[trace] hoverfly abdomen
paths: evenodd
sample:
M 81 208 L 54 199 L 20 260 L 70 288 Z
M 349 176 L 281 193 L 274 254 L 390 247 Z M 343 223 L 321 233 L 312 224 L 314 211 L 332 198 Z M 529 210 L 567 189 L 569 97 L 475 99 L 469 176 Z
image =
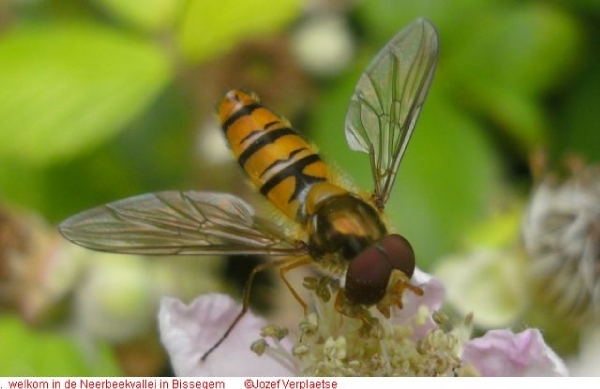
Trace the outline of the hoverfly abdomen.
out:
M 326 166 L 312 146 L 305 140 L 283 120 L 258 102 L 258 98 L 251 94 L 238 90 L 232 90 L 226 94 L 219 106 L 219 115 L 221 124 L 231 149 L 239 163 L 259 190 L 264 195 L 285 214 L 293 220 L 303 222 L 305 218 L 304 199 L 312 186 L 317 183 L 329 180 L 329 173 Z

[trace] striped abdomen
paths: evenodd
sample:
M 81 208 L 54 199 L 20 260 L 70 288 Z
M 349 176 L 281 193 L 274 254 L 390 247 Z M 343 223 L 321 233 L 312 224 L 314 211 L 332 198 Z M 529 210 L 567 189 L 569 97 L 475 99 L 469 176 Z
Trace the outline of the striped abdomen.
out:
M 254 95 L 238 90 L 232 90 L 226 94 L 219 106 L 219 114 L 222 127 L 237 160 L 259 190 L 264 195 L 285 214 L 292 219 L 302 222 L 306 217 L 304 206 L 307 193 L 314 184 L 329 180 L 329 171 L 312 146 L 308 143 L 291 128 L 288 123 L 260 104 Z

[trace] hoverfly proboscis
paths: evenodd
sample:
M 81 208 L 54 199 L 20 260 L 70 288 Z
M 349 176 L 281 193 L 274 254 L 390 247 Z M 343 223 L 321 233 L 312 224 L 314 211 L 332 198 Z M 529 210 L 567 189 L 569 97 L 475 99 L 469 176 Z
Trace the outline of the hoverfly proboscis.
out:
M 260 103 L 254 94 L 235 89 L 227 93 L 217 108 L 221 125 L 233 154 L 256 188 L 302 231 L 302 237 L 289 236 L 273 222 L 256 214 L 251 206 L 232 194 L 197 191 L 167 191 L 131 197 L 80 213 L 62 222 L 59 227 L 61 234 L 74 243 L 95 250 L 128 254 L 165 255 L 214 255 L 218 254 L 267 255 L 277 259 L 257 266 L 252 272 L 245 285 L 242 310 L 218 341 L 202 357 L 202 361 L 223 342 L 249 308 L 249 295 L 254 275 L 264 269 L 277 267 L 284 282 L 307 313 L 307 306 L 284 277 L 286 272 L 297 267 L 310 264 L 345 280 L 336 297 L 335 308 L 346 316 L 363 317 L 366 308 L 375 305 L 384 315 L 394 303 L 400 307 L 403 290 L 408 289 L 421 294 L 419 287 L 409 284 L 415 268 L 414 252 L 407 240 L 399 234 L 391 234 L 384 220 L 383 211 L 392 189 L 400 163 L 412 134 L 434 74 L 438 53 L 438 38 L 434 26 L 425 19 L 416 19 L 394 36 L 370 63 L 358 81 L 348 109 L 345 124 L 346 140 L 351 149 L 369 154 L 375 188 L 370 196 L 361 196 L 335 181 L 316 150 L 283 120 Z

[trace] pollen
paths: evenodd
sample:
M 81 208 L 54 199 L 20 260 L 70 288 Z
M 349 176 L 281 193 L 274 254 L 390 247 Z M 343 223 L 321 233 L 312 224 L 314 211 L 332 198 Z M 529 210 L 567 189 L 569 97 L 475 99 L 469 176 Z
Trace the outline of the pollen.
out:
M 374 307 L 368 311 L 376 319 L 373 325 L 365 327 L 362 319 L 346 316 L 336 311 L 333 301 L 321 299 L 313 289 L 312 293 L 315 301 L 315 311 L 301 319 L 297 331 L 290 331 L 295 343 L 288 357 L 294 359 L 295 373 L 300 376 L 460 376 L 477 374 L 474 370 L 459 358 L 462 340 L 445 320 L 424 335 L 417 336 L 414 326 L 420 326 L 432 313 L 425 307 L 420 307 L 411 320 L 398 323 L 393 316 L 389 319 L 380 314 Z

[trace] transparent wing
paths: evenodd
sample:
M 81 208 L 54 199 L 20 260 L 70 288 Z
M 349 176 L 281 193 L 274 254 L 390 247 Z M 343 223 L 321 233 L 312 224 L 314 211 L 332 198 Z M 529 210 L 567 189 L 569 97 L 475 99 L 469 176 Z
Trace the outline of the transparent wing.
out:
M 252 207 L 236 196 L 221 193 L 165 191 L 128 198 L 86 211 L 71 217 L 61 223 L 59 229 L 63 236 L 74 243 L 95 250 L 122 253 L 173 255 L 178 254 L 257 254 L 280 255 L 306 255 L 306 249 L 302 242 L 294 242 L 281 235 L 271 223 L 254 215 Z
M 438 54 L 438 39 L 435 27 L 425 19 L 417 19 L 407 26 L 389 41 L 369 65 L 360 78 L 353 94 L 346 117 L 345 130 L 347 142 L 352 150 L 369 153 L 375 185 L 374 195 L 377 206 L 382 210 L 389 197 L 401 160 L 411 136 L 433 77 Z

